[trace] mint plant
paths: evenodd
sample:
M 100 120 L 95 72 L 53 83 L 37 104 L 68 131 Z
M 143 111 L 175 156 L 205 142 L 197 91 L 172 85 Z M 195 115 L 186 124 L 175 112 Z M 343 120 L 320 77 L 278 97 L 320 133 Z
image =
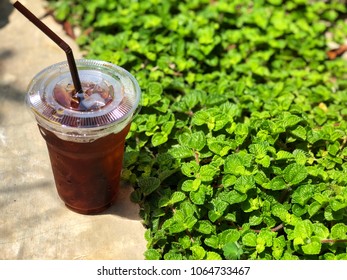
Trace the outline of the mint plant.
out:
M 191 1 L 155 0 L 141 1 L 73 0 L 50 1 L 57 19 L 78 26 L 82 32 L 77 40 L 87 57 L 110 61 L 127 69 L 136 76 L 143 91 L 142 110 L 133 122 L 128 136 L 122 178 L 135 186 L 131 199 L 140 205 L 142 218 L 147 229 L 145 237 L 149 247 L 143 256 L 148 259 L 347 259 L 347 162 L 346 108 L 347 96 L 347 63 L 339 57 L 330 61 L 327 55 L 328 34 L 335 43 L 342 44 L 346 36 L 346 6 L 340 0 L 324 1 L 292 0 L 222 1 L 196 0 Z

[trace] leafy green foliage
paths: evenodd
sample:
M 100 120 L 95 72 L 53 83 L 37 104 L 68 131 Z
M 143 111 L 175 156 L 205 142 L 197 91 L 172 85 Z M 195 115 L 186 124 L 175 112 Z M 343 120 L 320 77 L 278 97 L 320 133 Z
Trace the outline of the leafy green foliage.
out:
M 123 178 L 136 186 L 131 199 L 140 205 L 142 217 L 147 228 L 148 249 L 144 255 L 149 259 L 347 259 L 346 243 L 347 199 L 347 134 L 347 82 L 347 64 L 341 59 L 329 60 L 327 56 L 327 33 L 336 43 L 343 43 L 347 33 L 347 24 L 342 19 L 347 11 L 343 1 L 220 0 L 158 1 L 59 0 L 51 2 L 58 20 L 67 20 L 83 29 L 77 42 L 88 52 L 87 57 L 110 61 L 127 69 L 136 76 L 143 91 L 142 110 L 133 122 L 128 136 L 124 164 Z

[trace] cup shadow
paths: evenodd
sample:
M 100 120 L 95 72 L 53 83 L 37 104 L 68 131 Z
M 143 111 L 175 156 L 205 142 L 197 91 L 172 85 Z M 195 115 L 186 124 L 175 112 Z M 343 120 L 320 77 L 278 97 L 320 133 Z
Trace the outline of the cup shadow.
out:
M 139 215 L 140 208 L 139 207 L 136 203 L 131 202 L 130 197 L 131 194 L 133 190 L 133 187 L 127 183 L 121 181 L 120 185 L 120 189 L 117 197 L 112 206 L 100 214 L 103 215 L 116 215 L 131 220 L 142 220 Z

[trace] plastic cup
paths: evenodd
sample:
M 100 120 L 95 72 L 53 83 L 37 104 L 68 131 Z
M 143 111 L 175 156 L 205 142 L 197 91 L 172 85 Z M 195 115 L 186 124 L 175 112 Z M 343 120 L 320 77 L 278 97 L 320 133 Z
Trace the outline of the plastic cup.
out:
M 123 159 L 125 139 L 134 115 L 138 112 L 141 95 L 141 91 L 135 78 L 123 68 L 103 61 L 81 59 L 83 60 L 75 60 L 83 88 L 88 87 L 89 92 L 82 102 L 83 106 L 75 107 L 60 97 L 58 89 L 63 87 L 68 88 L 73 84 L 67 62 L 57 63 L 43 70 L 35 76 L 29 85 L 26 101 L 34 114 L 41 134 L 46 142 L 57 191 L 61 199 L 69 209 L 82 214 L 95 214 L 103 211 L 113 204 L 118 192 Z M 107 100 L 101 97 L 105 92 L 109 93 Z

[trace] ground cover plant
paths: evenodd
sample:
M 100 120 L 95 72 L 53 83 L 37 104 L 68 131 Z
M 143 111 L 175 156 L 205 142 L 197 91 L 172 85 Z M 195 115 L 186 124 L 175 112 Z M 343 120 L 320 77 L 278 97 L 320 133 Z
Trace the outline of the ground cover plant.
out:
M 140 205 L 142 218 L 147 229 L 145 237 L 148 243 L 145 259 L 347 259 L 347 134 L 347 62 L 339 56 L 341 49 L 328 51 L 329 40 L 342 47 L 347 37 L 346 1 L 282 0 L 215 0 L 192 0 L 182 1 L 162 0 L 134 1 L 130 0 L 108 1 L 61 0 L 49 2 L 56 18 L 70 26 L 77 26 L 82 30 L 76 39 L 88 57 L 109 61 L 128 69 L 138 80 L 143 91 L 142 110 L 133 123 L 128 137 L 122 179 L 131 182 L 135 188 L 131 199 Z

